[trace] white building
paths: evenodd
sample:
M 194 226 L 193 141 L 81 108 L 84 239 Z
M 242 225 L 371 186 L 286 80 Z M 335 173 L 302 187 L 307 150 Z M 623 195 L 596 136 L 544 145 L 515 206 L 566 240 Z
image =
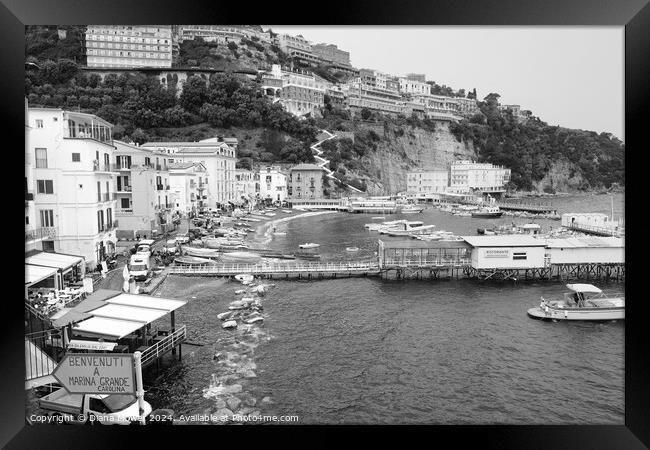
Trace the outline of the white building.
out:
M 33 168 L 34 186 L 28 186 L 34 193 L 34 205 L 35 223 L 30 224 L 25 232 L 46 237 L 41 242 L 42 250 L 83 256 L 91 269 L 108 255 L 115 252 L 117 221 L 114 220 L 116 207 L 115 179 L 118 174 L 114 162 L 115 149 L 112 138 L 112 125 L 98 116 L 50 108 L 29 108 L 27 146 L 28 160 Z
M 309 72 L 298 70 L 291 71 L 282 69 L 280 65 L 273 65 L 270 73 L 262 75 L 262 91 L 276 102 L 279 101 L 287 111 L 297 116 L 302 116 L 312 113 L 316 110 L 324 106 L 324 96 L 327 88 L 326 83 Z
M 449 171 L 446 169 L 434 169 L 428 170 L 422 169 L 418 169 L 407 172 L 407 193 L 410 194 L 433 193 L 443 193 L 447 191 L 449 179 Z
M 268 167 L 264 167 L 259 170 L 260 199 L 264 200 L 269 199 L 274 202 L 279 201 L 281 202 L 285 200 L 287 196 L 287 176 L 281 172 L 280 168 L 276 166 L 270 166 Z
M 260 26 L 219 25 L 181 25 L 179 28 L 179 41 L 192 40 L 198 37 L 202 38 L 205 42 L 215 42 L 225 44 L 232 42 L 239 44 L 243 37 L 250 39 L 256 38 L 266 43 L 271 43 L 270 32 L 264 32 Z
M 235 167 L 236 161 L 235 150 L 223 142 L 151 142 L 143 144 L 143 147 L 154 149 L 169 154 L 168 163 L 187 162 L 201 163 L 207 169 L 209 184 L 208 207 L 215 208 L 235 201 L 236 197 L 235 178 Z
M 404 94 L 410 94 L 431 95 L 431 85 L 425 82 L 422 82 L 406 78 L 399 78 L 399 83 L 400 91 Z
M 129 237 L 146 234 L 150 236 L 154 235 L 154 231 L 160 232 L 169 231 L 174 228 L 171 219 L 171 213 L 174 200 L 170 188 L 168 164 L 168 155 L 155 153 L 150 149 L 119 141 L 114 141 L 115 151 L 116 168 L 119 173 L 116 179 L 117 205 L 116 215 L 119 219 L 119 233 Z
M 169 163 L 170 185 L 170 189 L 174 196 L 174 210 L 186 215 L 191 216 L 195 215 L 203 208 L 208 207 L 209 188 L 208 173 L 206 167 L 199 163 L 189 162 Z
M 133 68 L 142 67 L 172 67 L 172 34 L 171 25 L 88 25 L 85 36 L 87 67 Z
M 472 246 L 471 255 L 471 266 L 475 269 L 520 269 L 541 268 L 545 267 L 545 240 L 525 235 L 499 235 L 495 236 L 463 236 L 464 241 Z
M 277 37 L 278 46 L 279 46 L 281 50 L 289 55 L 293 58 L 301 59 L 309 63 L 319 63 L 319 58 L 313 53 L 311 43 L 301 35 L 293 36 L 286 34 L 282 34 Z
M 546 241 L 547 247 L 546 252 L 550 259 L 550 264 L 580 264 L 599 263 L 620 264 L 625 262 L 625 250 L 624 239 L 616 237 L 600 237 L 591 236 L 587 237 L 579 237 L 548 239 Z
M 505 191 L 505 186 L 510 180 L 510 170 L 500 166 L 495 166 L 488 163 L 478 163 L 467 160 L 462 160 L 451 163 L 450 172 L 450 181 L 449 186 L 451 192 L 459 193 L 476 192 L 501 192 Z
M 237 200 L 240 201 L 244 199 L 252 202 L 260 192 L 260 176 L 259 172 L 254 172 L 250 170 L 240 169 L 236 169 L 235 173 Z

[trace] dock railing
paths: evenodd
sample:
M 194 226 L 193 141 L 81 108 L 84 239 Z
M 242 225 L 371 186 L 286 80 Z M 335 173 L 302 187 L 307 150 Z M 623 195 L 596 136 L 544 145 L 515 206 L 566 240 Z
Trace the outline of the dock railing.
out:
M 577 231 L 599 235 L 603 236 L 607 236 L 620 237 L 624 234 L 624 228 L 616 227 L 601 227 L 584 224 L 576 223 L 575 222 L 568 225 L 567 228 Z
M 141 357 L 141 362 L 143 366 L 145 366 L 162 356 L 186 340 L 187 334 L 186 325 L 182 325 L 177 329 L 166 337 L 143 351 Z
M 175 266 L 171 268 L 170 274 L 221 274 L 226 275 L 249 274 L 297 273 L 312 272 L 312 273 L 325 272 L 348 272 L 379 271 L 379 265 L 375 262 L 354 262 L 336 263 L 329 262 L 325 263 L 304 263 L 282 264 L 212 264 L 204 266 Z
M 393 259 L 389 258 L 382 260 L 381 269 L 392 268 L 415 267 L 424 268 L 457 267 L 469 266 L 471 263 L 471 258 L 462 258 L 444 259 L 446 258 L 428 259 L 411 258 L 403 259 Z

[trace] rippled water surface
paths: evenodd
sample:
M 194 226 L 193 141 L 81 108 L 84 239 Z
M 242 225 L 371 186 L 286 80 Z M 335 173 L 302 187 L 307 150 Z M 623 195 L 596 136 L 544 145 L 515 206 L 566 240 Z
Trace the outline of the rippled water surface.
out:
M 265 415 L 297 414 L 301 423 L 420 423 L 623 424 L 624 322 L 590 323 L 543 322 L 528 318 L 525 311 L 539 303 L 539 297 L 559 294 L 565 290 L 563 284 L 554 282 L 490 283 L 466 280 L 389 282 L 373 278 L 361 278 L 315 281 L 277 281 L 263 301 L 266 320 L 254 335 L 222 330 L 217 314 L 226 310 L 240 284 L 211 278 L 168 277 L 158 295 L 188 298 L 189 304 L 177 312 L 177 322 L 188 324 L 190 339 L 205 346 L 183 346 L 183 361 L 171 368 L 148 394 L 155 407 L 171 407 L 177 415 L 216 411 L 216 399 L 210 395 L 224 369 L 212 355 L 232 348 L 233 337 L 246 344 L 243 361 L 255 370 L 255 376 L 235 381 L 243 387 L 241 397 L 257 399 L 255 408 Z M 366 231 L 362 224 L 371 222 L 371 216 L 337 213 L 292 220 L 276 226 L 289 234 L 272 238 L 269 247 L 295 252 L 299 243 L 314 242 L 322 244 L 316 251 L 326 259 L 373 257 L 378 235 Z M 422 214 L 386 216 L 386 220 L 407 217 L 459 234 L 475 234 L 475 228 L 493 223 L 525 223 L 524 219 L 502 218 L 499 222 L 456 217 L 432 209 Z M 578 211 L 610 212 L 609 196 L 557 199 L 559 212 Z M 623 284 L 598 284 L 606 291 L 621 291 Z M 354 256 L 344 251 L 353 244 L 362 250 Z M 615 215 L 622 211 L 622 196 L 616 198 Z M 254 238 L 259 242 L 265 241 L 263 226 Z M 560 222 L 538 222 L 556 227 Z M 272 402 L 259 401 L 267 396 Z

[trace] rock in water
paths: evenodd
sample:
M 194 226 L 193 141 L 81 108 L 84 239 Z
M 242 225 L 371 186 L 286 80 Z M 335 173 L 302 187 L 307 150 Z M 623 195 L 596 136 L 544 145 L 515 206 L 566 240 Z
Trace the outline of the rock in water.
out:
M 220 320 L 224 320 L 229 319 L 232 314 L 232 312 L 228 311 L 230 312 L 226 312 L 218 314 L 217 317 Z
M 229 409 L 234 411 L 235 410 L 238 408 L 241 403 L 241 400 L 238 398 L 233 396 L 233 397 L 228 398 L 226 401 L 227 404 Z
M 247 324 L 251 324 L 259 322 L 263 322 L 265 320 L 261 317 L 255 317 L 245 320 L 246 325 Z
M 230 320 L 223 323 L 222 328 L 227 329 L 232 328 L 236 328 L 237 326 L 237 322 L 234 320 Z
M 265 396 L 261 401 L 261 403 L 266 404 L 272 404 L 273 402 L 269 396 Z

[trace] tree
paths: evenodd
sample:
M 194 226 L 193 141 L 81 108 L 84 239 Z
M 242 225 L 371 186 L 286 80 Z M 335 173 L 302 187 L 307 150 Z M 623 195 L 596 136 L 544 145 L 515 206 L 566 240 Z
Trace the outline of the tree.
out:
M 361 111 L 361 115 L 362 119 L 367 120 L 369 120 L 372 115 L 372 113 L 369 109 L 365 108 L 364 107 Z
M 142 129 L 138 128 L 131 133 L 131 139 L 135 142 L 141 145 L 142 144 L 148 141 L 148 136 Z
M 198 113 L 201 108 L 208 99 L 208 92 L 205 79 L 195 75 L 188 78 L 183 87 L 183 90 L 180 96 L 179 101 L 180 106 L 184 108 L 187 111 L 193 113 Z

